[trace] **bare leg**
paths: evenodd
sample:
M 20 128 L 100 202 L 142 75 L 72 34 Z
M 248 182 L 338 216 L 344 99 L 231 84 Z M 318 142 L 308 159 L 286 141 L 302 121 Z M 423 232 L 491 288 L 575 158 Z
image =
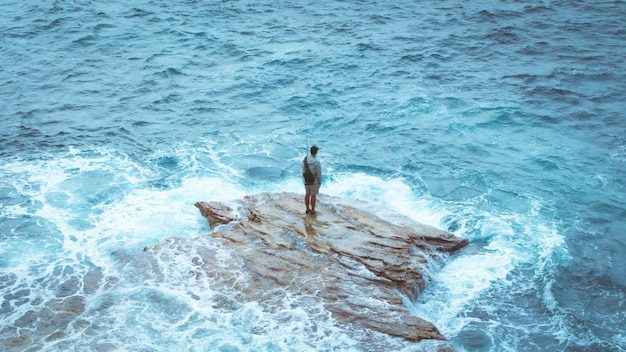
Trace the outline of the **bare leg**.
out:
M 313 193 L 310 197 L 311 212 L 314 213 L 315 213 L 316 201 L 316 195 L 314 194 Z
M 310 212 L 311 195 L 310 193 L 306 193 L 304 199 L 305 204 L 307 213 Z

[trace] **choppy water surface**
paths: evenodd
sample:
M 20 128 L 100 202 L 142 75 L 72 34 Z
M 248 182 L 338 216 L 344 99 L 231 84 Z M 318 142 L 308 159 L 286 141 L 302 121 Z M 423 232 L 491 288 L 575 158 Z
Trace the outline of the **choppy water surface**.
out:
M 199 200 L 226 200 L 261 191 L 301 191 L 299 163 L 309 144 L 318 144 L 326 178 L 322 194 L 367 201 L 380 214 L 399 213 L 470 239 L 470 247 L 433 265 L 428 289 L 407 305 L 415 314 L 433 322 L 459 351 L 623 351 L 626 347 L 626 237 L 626 119 L 626 49 L 624 45 L 626 8 L 625 2 L 399 1 L 368 2 L 230 1 L 53 1 L 32 0 L 21 4 L 0 2 L 0 160 L 0 339 L 5 350 L 278 351 L 383 350 L 428 351 L 430 343 L 412 343 L 345 327 L 324 313 L 316 297 L 293 296 L 270 311 L 258 302 L 237 301 L 237 290 L 216 289 L 215 278 L 203 276 L 198 259 L 165 254 L 155 262 L 142 249 L 171 237 L 197 237 L 210 231 L 192 204 Z M 228 251 L 214 245 L 219 261 L 232 260 Z

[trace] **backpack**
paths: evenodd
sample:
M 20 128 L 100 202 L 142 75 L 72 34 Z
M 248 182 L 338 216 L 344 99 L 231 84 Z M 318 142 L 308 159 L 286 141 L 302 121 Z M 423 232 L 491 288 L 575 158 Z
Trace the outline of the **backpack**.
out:
M 305 170 L 304 171 L 303 176 L 305 181 L 305 185 L 315 184 L 315 175 L 312 173 L 308 164 L 307 157 L 305 157 L 303 161 Z

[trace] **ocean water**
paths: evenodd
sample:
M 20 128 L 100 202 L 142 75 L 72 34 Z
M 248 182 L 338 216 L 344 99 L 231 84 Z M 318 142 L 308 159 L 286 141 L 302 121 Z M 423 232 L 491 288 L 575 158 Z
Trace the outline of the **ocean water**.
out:
M 0 0 L 0 343 L 6 351 L 427 351 L 436 348 L 429 342 L 414 343 L 346 326 L 324 313 L 317 298 L 286 294 L 269 309 L 263 302 L 243 301 L 235 288 L 228 289 L 203 273 L 201 260 L 171 252 L 154 259 L 142 249 L 173 237 L 195 238 L 210 230 L 193 204 L 200 200 L 229 200 L 264 191 L 302 192 L 300 162 L 309 145 L 318 144 L 325 177 L 320 196 L 338 196 L 391 218 L 398 214 L 447 230 L 471 241 L 461 253 L 432 261 L 427 289 L 406 306 L 415 314 L 434 323 L 458 351 L 626 351 L 626 105 L 626 3 L 622 1 L 287 1 L 29 0 L 18 2 Z M 228 250 L 200 239 L 217 254 L 214 266 L 232 259 Z

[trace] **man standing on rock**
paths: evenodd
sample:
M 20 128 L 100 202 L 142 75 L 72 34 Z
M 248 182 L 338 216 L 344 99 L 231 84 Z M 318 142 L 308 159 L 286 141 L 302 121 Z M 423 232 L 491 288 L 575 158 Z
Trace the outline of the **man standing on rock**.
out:
M 310 148 L 310 155 L 304 158 L 303 163 L 303 178 L 305 186 L 305 195 L 304 200 L 307 214 L 315 214 L 316 199 L 321 183 L 322 178 L 320 162 L 316 159 L 317 151 L 320 149 L 315 145 Z

